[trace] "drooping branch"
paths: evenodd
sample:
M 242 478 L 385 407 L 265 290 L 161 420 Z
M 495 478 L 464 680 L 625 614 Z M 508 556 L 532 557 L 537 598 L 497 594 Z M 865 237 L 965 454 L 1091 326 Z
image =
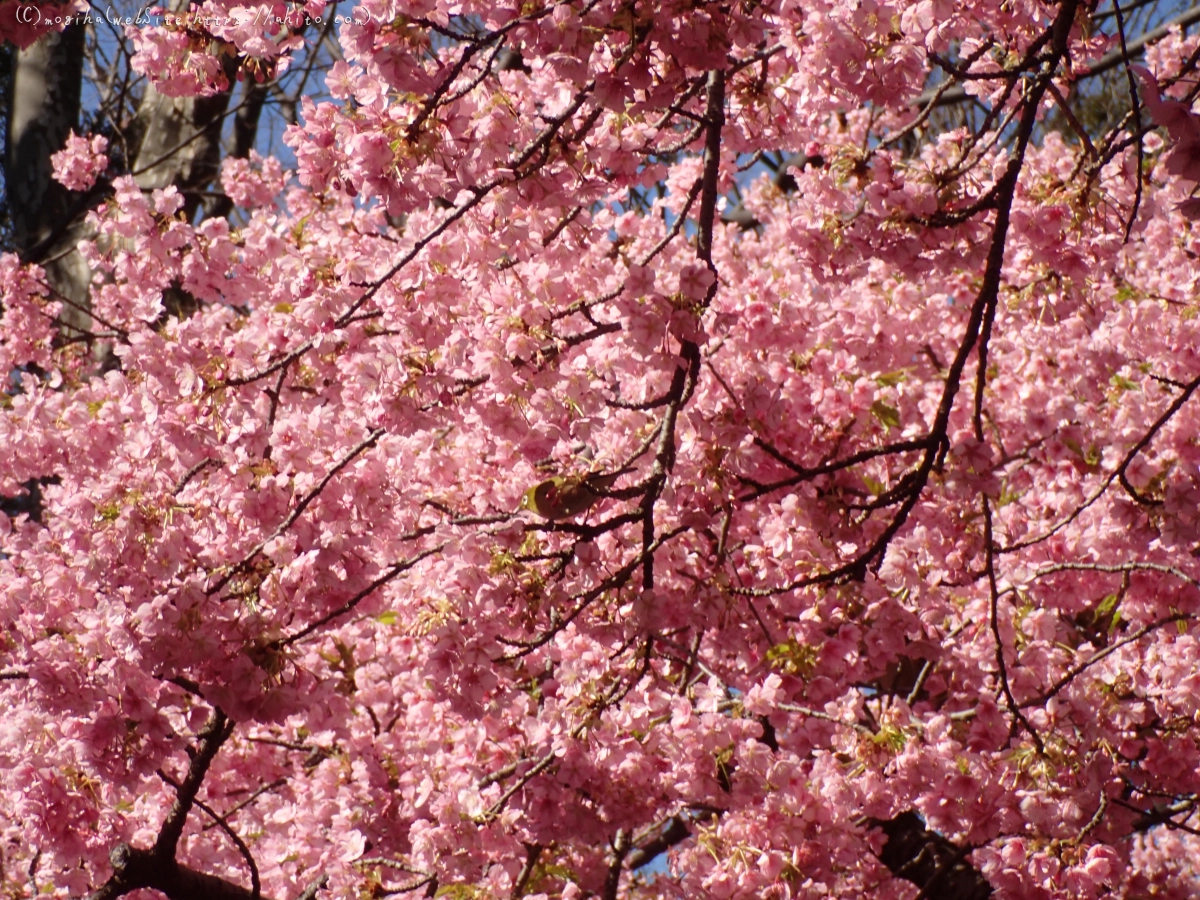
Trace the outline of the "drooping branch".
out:
M 985 569 L 989 592 L 989 623 L 995 646 L 994 650 L 997 667 L 997 674 L 1003 695 L 1010 713 L 1013 717 L 1012 733 L 1016 732 L 1018 724 L 1024 728 L 1033 740 L 1040 754 L 1045 755 L 1045 746 L 1041 736 L 1021 710 L 1012 692 L 1005 654 L 1005 647 L 999 625 L 999 614 L 1000 594 L 997 581 L 991 505 L 985 494 L 981 501 L 984 521 Z
M 699 376 L 701 357 L 699 346 L 691 340 L 680 341 L 680 363 L 673 374 L 659 436 L 659 443 L 649 484 L 641 504 L 642 524 L 642 588 L 652 590 L 654 583 L 654 563 L 652 546 L 655 542 L 654 508 L 674 464 L 676 435 L 675 428 L 679 412 L 692 395 Z M 712 301 L 718 289 L 717 270 L 712 258 L 713 229 L 718 195 L 722 133 L 725 122 L 725 73 L 717 68 L 708 74 L 704 120 L 706 129 L 703 173 L 701 177 L 697 223 L 696 256 L 713 274 L 702 305 L 706 308 Z
M 114 900 L 137 889 L 148 888 L 164 893 L 170 900 L 261 900 L 256 869 L 251 861 L 254 884 L 249 890 L 220 877 L 197 871 L 176 861 L 176 850 L 192 806 L 199 806 L 220 821 L 219 816 L 199 801 L 197 795 L 218 752 L 232 734 L 236 725 L 217 708 L 199 734 L 199 747 L 192 753 L 187 773 L 181 783 L 162 775 L 176 790 L 176 798 L 166 817 L 153 847 L 149 849 L 139 848 L 121 842 L 109 852 L 113 873 L 101 887 L 88 896 L 87 900 Z M 328 880 L 322 875 L 306 888 L 300 897 L 312 900 Z M 238 839 L 239 851 L 249 858 L 249 849 Z
M 410 558 L 394 564 L 369 584 L 331 612 L 280 641 L 280 646 L 286 646 L 298 642 L 338 618 L 349 613 L 364 599 L 402 573 L 407 571 L 424 559 L 441 551 L 447 545 L 444 543 L 417 554 Z
M 210 596 L 218 593 L 235 577 L 246 570 L 254 559 L 260 554 L 269 542 L 287 531 L 329 484 L 333 477 L 367 449 L 374 446 L 384 431 L 381 427 L 371 431 L 368 436 L 344 454 L 329 470 L 322 479 L 309 490 L 270 535 L 262 540 L 213 584 L 207 592 Z
M 865 577 L 869 565 L 880 558 L 919 502 L 932 472 L 949 450 L 949 423 L 970 355 L 978 348 L 980 360 L 986 360 L 986 340 L 997 308 L 1012 208 L 1020 175 L 1037 120 L 1042 99 L 1061 59 L 1065 54 L 1078 0 L 1064 2 L 1046 36 L 1051 45 L 1049 55 L 1024 99 L 1014 147 L 1005 169 L 993 188 L 995 195 L 995 214 L 981 286 L 974 302 L 956 354 L 945 376 L 945 383 L 921 461 L 906 478 L 907 496 L 890 522 L 866 548 L 846 564 L 772 588 L 735 588 L 735 592 L 753 596 L 770 596 L 817 584 L 827 584 Z
M 1173 416 L 1177 414 L 1189 398 L 1200 386 L 1200 376 L 1185 385 L 1178 385 L 1183 390 L 1126 454 L 1116 468 L 1088 496 L 1060 521 L 1040 534 L 997 548 L 997 554 L 1009 554 L 1042 543 L 1068 526 L 1106 493 L 1114 481 L 1123 478 L 1126 491 L 1142 505 L 1152 506 L 1158 504 L 1142 495 L 1128 482 L 1126 472 L 1133 461 L 1154 439 L 1157 434 Z
M 1124 46 L 1105 53 L 1095 63 L 1081 68 L 1078 78 L 1094 77 L 1115 68 L 1125 62 L 1142 54 L 1146 47 L 1165 38 L 1176 28 L 1185 28 L 1200 21 L 1200 5 L 1195 5 L 1174 18 L 1146 32 L 1135 39 L 1127 41 Z M 908 102 L 911 107 L 924 107 L 932 102 L 939 106 L 948 106 L 973 99 L 961 85 L 943 91 L 935 98 L 944 83 L 930 88 Z

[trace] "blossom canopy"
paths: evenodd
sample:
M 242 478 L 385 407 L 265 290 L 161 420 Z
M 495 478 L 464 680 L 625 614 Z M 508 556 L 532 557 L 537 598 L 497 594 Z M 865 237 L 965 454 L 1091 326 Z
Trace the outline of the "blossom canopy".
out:
M 74 134 L 54 164 L 67 188 L 101 192 L 82 251 L 92 271 L 86 335 L 38 267 L 0 256 L 0 368 L 11 375 L 0 405 L 0 524 L 0 847 L 4 896 L 539 898 L 1184 898 L 1199 892 L 1200 693 L 1200 323 L 1193 96 L 1200 39 L 1167 28 L 1135 47 L 1094 3 L 630 0 L 366 0 L 337 32 L 342 57 L 285 136 L 292 160 L 257 154 L 224 162 L 221 185 L 237 215 L 190 219 L 182 192 L 106 173 L 111 140 Z M 139 65 L 166 97 L 197 96 L 288 64 L 311 36 L 297 22 L 334 14 L 313 0 L 280 27 L 275 6 L 211 0 L 161 26 L 130 28 Z M 1077 112 L 1101 72 L 1116 75 L 1118 112 L 1099 124 Z M 537 516 L 530 489 L 577 493 Z

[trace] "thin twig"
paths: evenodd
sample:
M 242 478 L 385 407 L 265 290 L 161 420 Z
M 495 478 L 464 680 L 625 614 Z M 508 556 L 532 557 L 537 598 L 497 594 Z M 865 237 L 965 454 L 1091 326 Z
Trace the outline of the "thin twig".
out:
M 212 586 L 205 592 L 209 596 L 216 594 L 235 577 L 247 569 L 252 561 L 261 553 L 268 543 L 283 534 L 303 513 L 324 490 L 337 474 L 363 452 L 374 445 L 385 431 L 383 428 L 376 428 L 363 440 L 349 450 L 299 502 L 289 515 L 276 527 L 272 533 L 261 541 Z
M 1040 755 L 1045 756 L 1045 747 L 1040 735 L 1021 711 L 1012 693 L 1008 677 L 1003 642 L 999 626 L 998 610 L 1000 597 L 998 589 L 996 575 L 991 506 L 988 498 L 985 494 L 982 499 L 982 507 L 984 518 L 985 565 L 990 595 L 989 612 L 990 625 L 995 645 L 995 656 L 997 664 L 997 672 L 1008 708 L 1014 719 L 1012 729 L 1016 729 L 1018 723 L 1025 728 L 1032 738 Z

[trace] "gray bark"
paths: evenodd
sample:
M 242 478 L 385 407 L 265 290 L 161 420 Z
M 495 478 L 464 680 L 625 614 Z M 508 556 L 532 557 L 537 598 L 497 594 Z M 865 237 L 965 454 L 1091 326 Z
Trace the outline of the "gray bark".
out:
M 134 125 L 138 148 L 132 167 L 135 181 L 145 190 L 173 185 L 186 195 L 185 214 L 191 220 L 202 203 L 201 192 L 217 181 L 221 158 L 221 136 L 224 120 L 236 81 L 237 59 L 230 55 L 224 58 L 224 73 L 230 84 L 229 89 L 207 97 L 167 97 L 150 85 L 145 89 Z M 187 11 L 190 0 L 172 0 L 167 5 L 173 13 Z
M 84 24 L 73 25 L 61 32 L 51 32 L 17 54 L 11 94 L 4 167 L 15 246 L 25 261 L 42 263 L 52 288 L 81 307 L 86 303 L 89 272 L 73 248 L 79 237 L 75 223 L 79 216 L 74 207 L 78 198 L 51 178 L 50 155 L 62 149 L 70 130 L 78 126 L 85 43 Z M 70 324 L 82 326 L 87 317 L 69 312 L 63 314 Z

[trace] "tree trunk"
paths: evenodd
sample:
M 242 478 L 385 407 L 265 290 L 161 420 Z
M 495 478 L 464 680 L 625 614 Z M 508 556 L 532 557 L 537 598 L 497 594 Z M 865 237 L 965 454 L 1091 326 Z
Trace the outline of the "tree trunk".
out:
M 144 190 L 174 185 L 186 196 L 185 215 L 191 220 L 204 199 L 203 192 L 218 179 L 221 155 L 221 133 L 236 74 L 236 58 L 225 57 L 225 73 L 230 82 L 229 89 L 208 97 L 169 97 L 160 93 L 151 85 L 147 87 L 140 106 L 135 127 L 141 136 L 133 166 L 134 179 Z M 189 4 L 184 0 L 171 5 L 184 10 Z
M 85 46 L 85 25 L 80 22 L 60 32 L 50 32 L 16 55 L 10 104 L 4 165 L 14 242 L 23 260 L 42 263 L 52 288 L 78 307 L 85 307 L 90 274 L 73 247 L 77 240 L 78 198 L 51 177 L 50 155 L 62 149 L 71 129 L 78 125 Z M 86 317 L 77 309 L 66 309 L 63 318 L 75 327 L 85 327 Z

